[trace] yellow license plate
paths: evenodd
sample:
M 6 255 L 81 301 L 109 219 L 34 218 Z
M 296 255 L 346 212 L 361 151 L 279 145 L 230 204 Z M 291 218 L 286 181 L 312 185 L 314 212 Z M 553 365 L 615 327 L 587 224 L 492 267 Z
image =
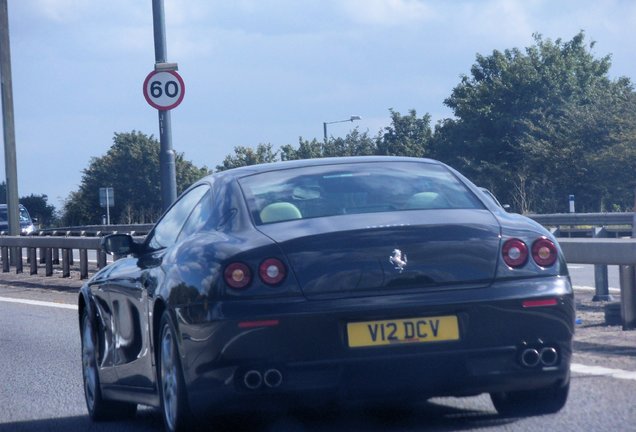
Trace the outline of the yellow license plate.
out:
M 457 316 L 437 316 L 435 317 L 424 317 L 377 321 L 347 323 L 348 343 L 350 347 L 384 346 L 396 344 L 459 340 L 459 329 Z

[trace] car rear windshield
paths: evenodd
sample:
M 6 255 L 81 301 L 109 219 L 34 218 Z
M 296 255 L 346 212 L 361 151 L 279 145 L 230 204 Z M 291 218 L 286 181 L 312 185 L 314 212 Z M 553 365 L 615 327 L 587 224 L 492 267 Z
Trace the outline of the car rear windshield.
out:
M 322 217 L 347 214 L 360 214 L 378 212 L 407 211 L 430 209 L 464 209 L 485 208 L 475 196 L 455 175 L 442 165 L 420 162 L 368 162 L 337 165 L 315 166 L 274 171 L 248 176 L 238 180 L 256 225 L 299 219 Z
M 31 223 L 31 219 L 26 209 L 21 207 L 20 206 L 19 213 L 19 219 L 21 223 Z M 6 207 L 2 208 L 0 208 L 0 222 L 5 222 L 5 224 L 8 220 L 8 211 Z

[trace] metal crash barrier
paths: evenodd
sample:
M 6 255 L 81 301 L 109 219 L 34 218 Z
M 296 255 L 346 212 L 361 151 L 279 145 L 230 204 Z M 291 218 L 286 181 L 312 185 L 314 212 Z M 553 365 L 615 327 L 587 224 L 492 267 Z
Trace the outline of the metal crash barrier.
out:
M 79 274 L 81 279 L 86 279 L 93 273 L 107 265 L 107 255 L 100 249 L 101 239 L 104 235 L 112 233 L 128 233 L 134 236 L 136 240 L 141 240 L 152 228 L 152 224 L 134 224 L 132 225 L 96 225 L 76 227 L 70 227 L 42 230 L 28 236 L 14 236 L 0 235 L 0 257 L 3 272 L 9 272 L 11 267 L 15 267 L 16 273 L 24 273 L 24 257 L 31 275 L 37 275 L 39 270 L 38 263 L 43 264 L 45 276 L 53 276 L 55 268 L 60 267 L 62 277 L 69 277 L 77 255 L 79 262 Z
M 89 277 L 90 264 L 96 270 L 105 266 L 107 261 L 107 257 L 100 247 L 101 239 L 96 237 L 46 237 L 0 236 L 0 258 L 2 262 L 2 272 L 9 272 L 12 262 L 15 266 L 16 273 L 24 273 L 24 251 L 26 250 L 27 264 L 31 275 L 38 275 L 38 262 L 44 263 L 45 276 L 53 276 L 54 265 L 59 264 L 59 251 L 61 251 L 62 260 L 61 265 L 62 277 L 69 277 L 74 260 L 73 250 L 78 251 L 79 259 L 79 271 L 81 280 Z M 89 250 L 95 251 L 95 259 L 94 263 L 89 263 L 88 254 Z M 40 259 L 38 260 L 38 250 Z
M 59 264 L 61 254 L 61 272 L 63 277 L 69 277 L 76 253 L 79 258 L 79 271 L 81 279 L 89 278 L 90 274 L 105 266 L 107 262 L 107 255 L 100 249 L 101 236 L 110 232 L 128 232 L 136 236 L 139 241 L 152 227 L 148 225 L 132 225 L 120 230 L 115 225 L 107 232 L 96 230 L 89 234 L 93 237 L 80 237 L 71 235 L 71 230 L 66 231 L 66 235 L 54 234 L 31 236 L 0 236 L 0 258 L 3 272 L 9 272 L 13 265 L 17 274 L 24 272 L 24 250 L 30 274 L 34 275 L 38 274 L 38 261 L 44 265 L 45 276 L 52 276 L 54 267 Z M 624 329 L 636 329 L 636 247 L 636 238 L 603 238 L 601 230 L 596 230 L 596 238 L 559 238 L 558 240 L 568 263 L 577 264 L 595 264 L 596 300 L 610 300 L 607 285 L 607 265 L 620 265 L 621 313 Z M 95 258 L 89 261 L 89 251 L 94 251 Z M 87 231 L 77 229 L 83 234 Z M 52 231 L 58 233 L 65 231 Z
M 591 239 L 573 238 L 563 238 L 558 240 L 568 263 L 603 265 L 619 265 L 620 273 L 621 307 L 621 313 L 623 329 L 627 330 L 636 329 L 636 284 L 634 268 L 636 264 L 636 239 L 629 238 L 623 239 L 611 239 L 595 238 Z

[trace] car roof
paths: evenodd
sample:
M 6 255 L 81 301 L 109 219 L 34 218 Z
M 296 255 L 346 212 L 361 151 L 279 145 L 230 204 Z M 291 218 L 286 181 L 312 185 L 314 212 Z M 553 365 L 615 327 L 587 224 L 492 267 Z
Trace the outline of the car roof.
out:
M 374 163 L 383 162 L 421 162 L 440 165 L 444 165 L 440 162 L 432 159 L 422 158 L 391 156 L 353 156 L 349 157 L 334 157 L 306 159 L 258 164 L 235 168 L 223 171 L 217 172 L 207 177 L 225 177 L 242 178 L 250 175 L 274 171 L 306 167 L 361 163 L 374 162 Z

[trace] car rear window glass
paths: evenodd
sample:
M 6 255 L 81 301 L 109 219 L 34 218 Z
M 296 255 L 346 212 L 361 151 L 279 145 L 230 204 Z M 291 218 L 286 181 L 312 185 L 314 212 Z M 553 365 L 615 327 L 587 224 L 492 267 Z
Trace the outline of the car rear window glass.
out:
M 322 217 L 346 214 L 360 214 L 378 212 L 407 211 L 430 209 L 465 209 L 484 208 L 482 204 L 468 188 L 445 166 L 421 162 L 367 162 L 286 169 L 252 175 L 239 179 L 248 206 L 256 224 L 274 223 L 296 219 Z
M 30 216 L 28 212 L 24 207 L 20 206 L 19 211 L 19 219 L 21 223 L 32 223 Z M 1 208 L 0 209 L 0 222 L 7 222 L 8 220 L 8 211 L 6 206 L 5 206 Z

